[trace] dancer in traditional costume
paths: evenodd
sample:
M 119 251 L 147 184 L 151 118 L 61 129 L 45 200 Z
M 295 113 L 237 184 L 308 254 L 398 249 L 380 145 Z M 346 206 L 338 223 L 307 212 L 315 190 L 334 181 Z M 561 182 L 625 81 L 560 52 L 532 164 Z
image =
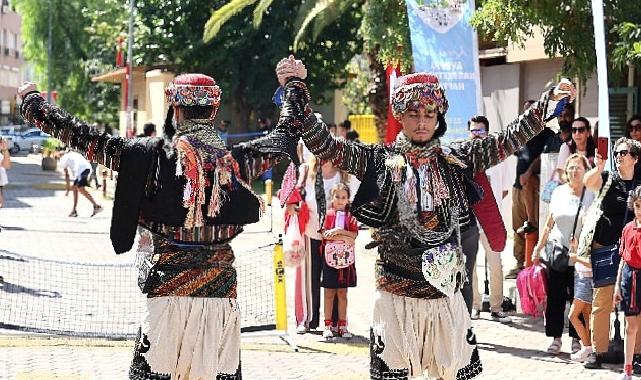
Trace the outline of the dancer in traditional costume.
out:
M 237 277 L 230 241 L 242 232 L 244 224 L 257 222 L 264 209 L 263 200 L 251 190 L 250 182 L 271 166 L 288 150 L 295 163 L 297 135 L 289 137 L 278 126 L 270 135 L 229 150 L 217 134 L 214 119 L 220 103 L 221 92 L 213 78 L 200 74 L 185 74 L 177 77 L 166 89 L 167 98 L 171 106 L 165 130 L 174 133 L 172 141 L 151 137 L 129 139 L 114 137 L 98 131 L 43 99 L 32 84 L 26 84 L 19 90 L 24 99 L 20 111 L 26 120 L 81 152 L 88 158 L 119 172 L 111 228 L 111 240 L 116 253 L 124 253 L 132 248 L 137 229 L 140 235 L 138 242 L 140 276 L 139 285 L 147 297 L 147 312 L 136 343 L 134 357 L 129 374 L 130 379 L 176 379 L 207 380 L 240 379 L 240 321 L 236 295 Z
M 475 189 L 469 180 L 474 173 L 482 172 L 513 154 L 544 127 L 544 115 L 555 108 L 549 92 L 544 93 L 540 101 L 500 132 L 487 137 L 447 146 L 441 145 L 439 139 L 446 131 L 445 117 L 448 107 L 445 93 L 436 76 L 424 73 L 411 74 L 400 78 L 392 100 L 393 115 L 404 125 L 393 146 L 360 144 L 333 137 L 324 123 L 316 118 L 310 106 L 310 96 L 304 81 L 306 70 L 303 64 L 291 57 L 280 62 L 276 70 L 281 82 L 287 81 L 285 88 L 284 109 L 293 112 L 292 128 L 302 128 L 302 137 L 309 150 L 321 159 L 330 161 L 338 167 L 356 175 L 362 182 L 350 209 L 359 222 L 378 228 L 378 259 L 376 265 L 376 290 L 370 338 L 371 365 L 370 379 L 403 379 L 423 375 L 446 380 L 475 378 L 482 371 L 469 314 L 460 290 L 466 280 L 464 257 L 461 251 L 461 237 L 477 225 L 469 204 L 480 195 L 471 193 Z M 566 84 L 556 100 L 573 92 L 572 85 Z

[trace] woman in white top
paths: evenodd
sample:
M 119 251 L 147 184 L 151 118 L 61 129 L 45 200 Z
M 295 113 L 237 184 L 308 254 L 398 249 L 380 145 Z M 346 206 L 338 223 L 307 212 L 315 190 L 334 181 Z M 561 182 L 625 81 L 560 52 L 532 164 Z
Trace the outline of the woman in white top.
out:
M 8 148 L 8 142 L 4 139 L 0 139 L 0 208 L 3 207 L 3 190 L 4 186 L 8 183 L 8 179 L 6 169 L 9 169 L 11 166 L 10 156 Z
M 569 329 L 569 335 L 573 338 L 571 358 L 576 361 L 584 361 L 592 350 L 590 336 L 589 323 L 592 295 L 591 269 L 577 263 L 576 267 L 569 266 L 568 271 L 560 272 L 549 268 L 548 275 L 548 295 L 545 316 L 546 335 L 554 338 L 548 349 L 548 352 L 555 355 L 561 352 L 561 337 L 565 322 L 564 313 L 567 300 L 570 296 L 573 301 L 568 317 L 571 322 Z M 582 227 L 582 218 L 596 196 L 592 191 L 587 190 L 583 184 L 583 177 L 586 171 L 590 169 L 590 163 L 585 156 L 576 153 L 569 156 L 566 163 L 564 173 L 567 183 L 556 188 L 552 195 L 548 216 L 538 243 L 534 248 L 532 260 L 537 265 L 543 250 L 548 244 L 548 249 L 552 248 L 554 244 L 562 246 L 568 249 L 570 253 L 576 251 L 576 242 Z

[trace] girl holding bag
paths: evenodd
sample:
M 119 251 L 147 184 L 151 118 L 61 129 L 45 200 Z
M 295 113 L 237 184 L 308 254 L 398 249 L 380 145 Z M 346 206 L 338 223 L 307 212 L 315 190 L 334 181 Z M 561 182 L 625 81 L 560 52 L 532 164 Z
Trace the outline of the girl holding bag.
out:
M 351 339 L 352 335 L 347 328 L 347 288 L 356 286 L 357 280 L 354 259 L 354 246 L 358 231 L 357 220 L 349 213 L 348 208 L 350 196 L 350 188 L 343 183 L 338 183 L 331 188 L 331 203 L 323 224 L 323 236 L 324 258 L 322 280 L 321 286 L 325 288 L 324 295 L 324 305 L 325 325 L 322 336 L 327 339 L 337 336 Z M 338 296 L 338 326 L 334 328 L 332 319 L 335 296 Z
M 539 242 L 534 249 L 532 258 L 535 264 L 544 258 L 548 267 L 548 295 L 545 316 L 546 335 L 554 338 L 546 352 L 556 355 L 561 352 L 561 337 L 565 322 L 564 313 L 567 300 L 574 300 L 568 317 L 572 322 L 569 327 L 569 335 L 573 338 L 571 350 L 573 360 L 583 361 L 591 351 L 591 345 L 588 325 L 581 322 L 579 317 L 583 315 L 585 321 L 589 318 L 592 296 L 590 269 L 582 265 L 574 267 L 568 265 L 570 247 L 573 246 L 574 237 L 579 235 L 582 225 L 582 216 L 594 198 L 594 193 L 585 189 L 583 182 L 583 176 L 590 167 L 588 159 L 581 154 L 572 154 L 566 162 L 564 173 L 567 183 L 556 188 L 552 195 L 549 212 Z M 545 249 L 545 258 L 541 255 Z

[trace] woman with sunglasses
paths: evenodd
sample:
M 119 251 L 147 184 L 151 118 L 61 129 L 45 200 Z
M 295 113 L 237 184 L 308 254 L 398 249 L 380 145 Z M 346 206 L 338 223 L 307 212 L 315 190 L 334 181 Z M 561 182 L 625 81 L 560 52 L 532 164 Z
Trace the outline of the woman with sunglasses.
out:
M 594 165 L 594 153 L 596 148 L 596 144 L 592 134 L 590 122 L 585 117 L 578 117 L 572 122 L 571 139 L 567 143 L 562 145 L 559 152 L 556 170 L 558 178 L 563 182 L 565 168 L 568 157 L 573 154 L 577 153 L 587 157 L 592 168 Z
M 641 115 L 637 114 L 631 117 L 626 124 L 626 137 L 637 141 L 641 142 Z
M 640 179 L 635 177 L 635 166 L 638 162 L 641 154 L 641 142 L 623 136 L 614 143 L 613 159 L 616 165 L 616 172 L 604 171 L 606 162 L 601 155 L 596 151 L 594 161 L 596 166 L 585 174 L 584 181 L 586 188 L 598 194 L 612 175 L 611 184 L 605 193 L 600 207 L 602 214 L 596 223 L 591 246 L 592 251 L 617 244 L 622 233 L 624 225 L 630 221 L 634 215 L 630 213 L 626 214 L 628 193 Z M 610 314 L 613 308 L 614 284 L 594 288 L 593 303 L 590 325 L 593 327 L 591 332 L 594 351 L 588 358 L 585 365 L 586 368 L 601 368 L 601 362 L 612 362 L 607 354 L 608 350 L 610 322 Z M 581 255 L 581 248 L 579 248 L 579 255 Z

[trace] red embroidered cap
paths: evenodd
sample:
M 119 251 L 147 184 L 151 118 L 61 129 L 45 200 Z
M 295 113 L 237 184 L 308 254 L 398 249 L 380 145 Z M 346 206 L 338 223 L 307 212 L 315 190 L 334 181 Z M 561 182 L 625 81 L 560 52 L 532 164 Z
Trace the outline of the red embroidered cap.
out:
M 165 93 L 168 101 L 174 106 L 181 106 L 185 107 L 194 106 L 212 106 L 218 109 L 220 102 L 221 90 L 212 77 L 203 74 L 191 73 L 178 75 L 165 89 Z
M 394 117 L 398 119 L 408 110 L 412 109 L 415 110 L 422 106 L 431 111 L 436 111 L 443 115 L 447 112 L 448 104 L 444 91 L 439 82 L 438 77 L 432 74 L 422 72 L 405 75 L 398 78 L 392 98 L 391 104 Z

